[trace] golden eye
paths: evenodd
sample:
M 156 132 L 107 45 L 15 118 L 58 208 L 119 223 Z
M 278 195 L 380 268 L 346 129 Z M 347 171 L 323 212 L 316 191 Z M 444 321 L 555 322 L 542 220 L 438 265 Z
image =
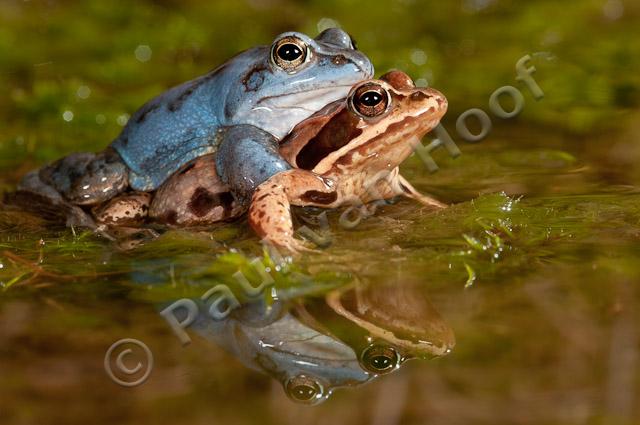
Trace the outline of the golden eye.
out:
M 295 401 L 299 402 L 312 404 L 319 401 L 323 396 L 323 390 L 321 385 L 317 381 L 310 377 L 305 375 L 299 375 L 290 379 L 285 385 L 285 389 L 288 396 Z
M 374 374 L 384 374 L 393 371 L 399 364 L 400 357 L 397 351 L 392 347 L 376 345 L 373 345 L 366 348 L 362 353 L 361 360 L 363 367 Z
M 378 116 L 386 112 L 390 99 L 389 93 L 380 85 L 375 83 L 366 83 L 355 90 L 352 95 L 350 101 L 352 108 L 355 112 L 366 118 L 370 118 Z
M 292 36 L 288 36 L 281 39 L 274 43 L 271 54 L 273 62 L 279 67 L 288 72 L 293 71 L 307 60 L 308 50 L 307 46 L 303 41 L 296 37 Z

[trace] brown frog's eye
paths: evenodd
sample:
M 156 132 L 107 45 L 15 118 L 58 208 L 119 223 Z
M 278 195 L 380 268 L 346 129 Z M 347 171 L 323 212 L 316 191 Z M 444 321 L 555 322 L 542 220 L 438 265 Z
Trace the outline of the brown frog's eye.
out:
M 292 36 L 288 36 L 281 39 L 274 43 L 271 56 L 273 61 L 276 65 L 284 70 L 289 72 L 293 71 L 306 61 L 308 54 L 308 47 L 303 41 L 296 37 Z
M 360 115 L 366 118 L 370 118 L 378 116 L 386 112 L 390 99 L 389 93 L 381 85 L 374 83 L 367 83 L 357 89 L 352 95 L 350 101 L 352 109 Z
M 363 367 L 370 372 L 376 374 L 386 374 L 396 369 L 400 362 L 400 357 L 397 351 L 392 347 L 376 345 L 373 345 L 366 348 L 362 353 L 361 360 Z
M 321 400 L 324 396 L 322 387 L 319 382 L 308 376 L 304 375 L 299 375 L 290 379 L 285 386 L 285 390 L 288 396 L 295 401 L 308 404 L 313 404 Z

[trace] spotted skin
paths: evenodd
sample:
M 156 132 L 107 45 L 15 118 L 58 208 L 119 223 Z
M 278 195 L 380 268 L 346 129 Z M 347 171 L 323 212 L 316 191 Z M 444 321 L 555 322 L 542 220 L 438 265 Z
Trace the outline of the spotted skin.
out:
M 94 207 L 92 212 L 97 222 L 102 225 L 117 226 L 140 226 L 145 220 L 148 215 L 149 207 L 152 197 L 149 193 L 138 192 L 121 196 L 113 199 L 102 205 Z
M 257 188 L 253 195 L 248 215 L 249 223 L 259 236 L 272 245 L 286 249 L 291 252 L 307 251 L 311 250 L 300 241 L 294 238 L 294 230 L 290 212 L 291 201 L 295 202 L 300 199 L 305 198 L 310 193 L 327 195 L 327 198 L 333 199 L 336 195 L 333 181 L 326 179 L 306 170 L 293 169 L 275 175 Z M 327 205 L 325 202 L 319 205 Z
M 149 216 L 154 221 L 173 226 L 198 226 L 212 224 L 219 221 L 231 219 L 241 215 L 246 209 L 231 195 L 229 186 L 223 183 L 218 176 L 214 155 L 207 155 L 192 161 L 185 166 L 160 187 L 155 196 L 151 205 Z

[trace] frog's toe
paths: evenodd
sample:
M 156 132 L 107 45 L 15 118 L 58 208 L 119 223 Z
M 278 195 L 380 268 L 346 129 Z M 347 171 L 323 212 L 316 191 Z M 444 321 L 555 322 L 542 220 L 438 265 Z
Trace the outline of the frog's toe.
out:
M 417 199 L 418 202 L 423 205 L 436 210 L 448 208 L 449 205 L 443 203 L 433 198 L 425 196 L 423 196 Z
M 321 251 L 310 247 L 306 244 L 304 242 L 300 241 L 297 239 L 292 239 L 292 248 L 296 250 L 298 254 L 299 253 L 313 253 L 317 254 L 321 252 Z
M 66 227 L 74 227 L 86 228 L 94 230 L 96 229 L 96 224 L 92 217 L 90 216 L 80 208 L 74 205 L 67 205 L 67 212 Z
M 96 230 L 97 234 L 114 243 L 118 249 L 126 251 L 135 248 L 156 239 L 161 235 L 152 228 L 136 227 L 117 226 L 106 224 L 100 224 Z
M 295 255 L 299 255 L 303 253 L 320 253 L 321 251 L 309 247 L 306 243 L 301 240 L 291 237 L 289 238 L 284 238 L 272 239 L 266 238 L 262 241 L 278 250 L 284 250 L 288 253 Z

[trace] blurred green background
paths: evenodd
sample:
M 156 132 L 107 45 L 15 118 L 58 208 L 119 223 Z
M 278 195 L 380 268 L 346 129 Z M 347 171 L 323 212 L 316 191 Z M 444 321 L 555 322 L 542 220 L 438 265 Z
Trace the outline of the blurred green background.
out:
M 455 206 L 435 215 L 406 200 L 386 207 L 351 232 L 336 225 L 340 212 L 329 213 L 334 244 L 321 255 L 302 259 L 297 265 L 323 282 L 329 272 L 344 270 L 371 282 L 418 283 L 457 334 L 458 345 L 451 355 L 435 362 L 416 362 L 363 388 L 340 391 L 324 405 L 311 409 L 288 402 L 279 384 L 244 368 L 237 360 L 203 341 L 183 350 L 147 301 L 155 296 L 132 290 L 130 273 L 149 268 L 161 284 L 193 279 L 192 271 L 204 265 L 226 277 L 247 260 L 237 253 L 230 264 L 218 260 L 232 247 L 260 255 L 258 243 L 243 221 L 196 234 L 174 231 L 141 248 L 126 252 L 90 234 L 51 230 L 34 217 L 0 209 L 0 424 L 148 423 L 381 424 L 595 424 L 630 425 L 640 423 L 640 242 L 640 31 L 640 2 L 633 0 L 518 1 L 514 0 L 386 1 L 171 0 L 141 1 L 0 0 L 0 191 L 11 190 L 24 172 L 73 151 L 103 149 L 119 132 L 129 116 L 147 100 L 167 88 L 205 73 L 237 52 L 257 44 L 269 44 L 281 31 L 296 30 L 314 35 L 328 26 L 342 26 L 376 65 L 376 76 L 395 67 L 445 93 L 451 106 L 443 123 L 463 153 L 455 160 L 441 150 L 433 154 L 441 170 L 430 175 L 417 157 L 409 158 L 402 171 L 417 188 Z M 149 343 L 159 363 L 148 383 L 130 391 L 108 382 L 101 365 L 103 353 L 115 339 L 135 336 Z M 493 132 L 479 144 L 465 143 L 455 132 L 456 117 L 469 108 L 487 108 L 490 94 L 501 85 L 519 86 L 525 98 L 525 109 L 516 119 L 502 120 L 492 116 Z M 538 101 L 516 80 L 515 63 L 526 54 L 532 55 L 536 80 L 546 95 Z
M 360 48 L 370 56 L 379 75 L 394 67 L 445 92 L 451 104 L 450 117 L 476 106 L 486 109 L 489 96 L 497 87 L 514 83 L 514 63 L 525 54 L 536 54 L 537 78 L 547 95 L 543 105 L 528 106 L 520 120 L 580 135 L 611 130 L 623 112 L 638 106 L 640 99 L 640 76 L 637 71 L 640 60 L 640 37 L 636 36 L 640 3 L 620 0 L 541 1 L 521 2 L 514 1 L 468 0 L 437 2 L 411 0 L 359 2 L 353 1 L 168 1 L 23 1 L 3 0 L 0 5 L 0 112 L 4 118 L 0 128 L 3 164 L 8 156 L 29 155 L 39 161 L 55 159 L 60 153 L 81 149 L 99 150 L 117 135 L 124 120 L 144 102 L 166 88 L 205 73 L 239 51 L 257 44 L 269 44 L 278 33 L 293 29 L 314 35 L 326 27 L 340 25 L 354 36 Z

